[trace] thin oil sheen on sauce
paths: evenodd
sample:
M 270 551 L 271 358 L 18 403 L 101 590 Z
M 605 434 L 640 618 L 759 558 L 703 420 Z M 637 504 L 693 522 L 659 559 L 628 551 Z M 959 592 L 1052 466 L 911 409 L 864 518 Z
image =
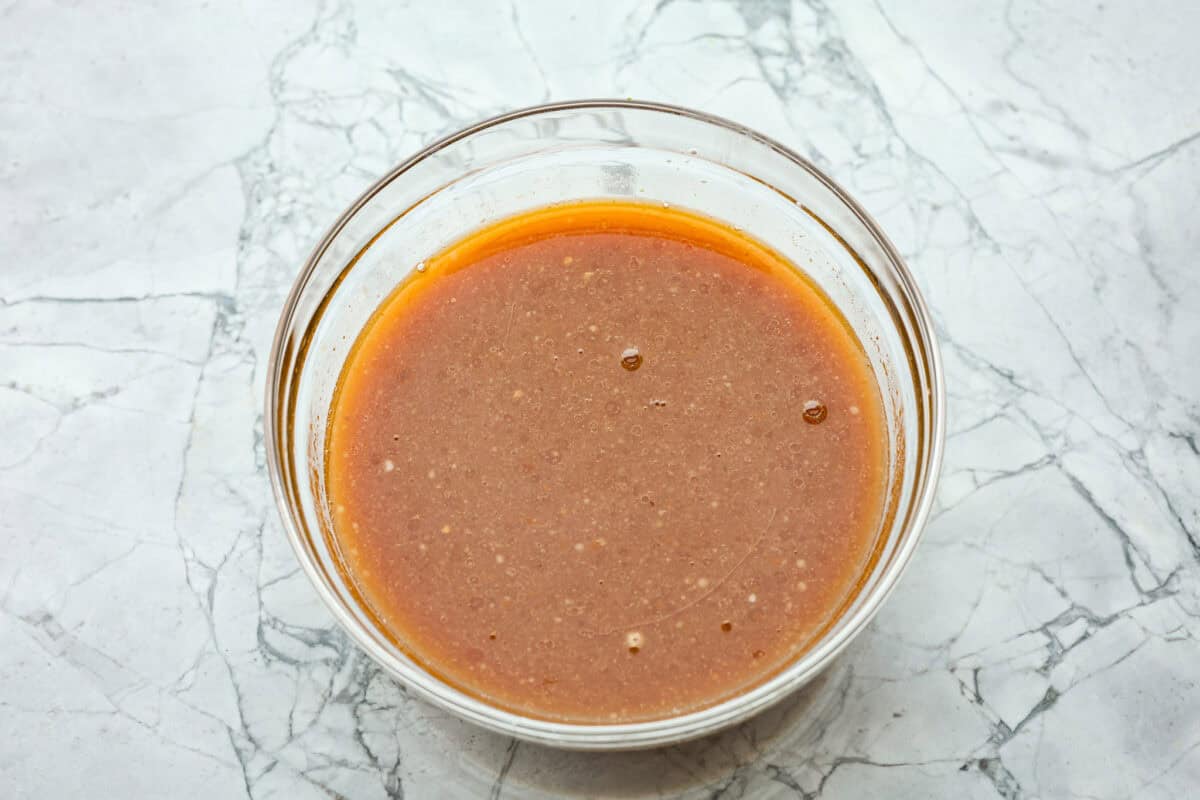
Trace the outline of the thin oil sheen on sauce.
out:
M 364 602 L 403 650 L 444 680 L 496 706 L 535 717 L 579 723 L 650 720 L 698 710 L 758 685 L 796 658 L 827 627 L 852 595 L 877 542 L 885 484 L 884 424 L 878 387 L 858 341 L 829 301 L 787 262 L 721 224 L 686 213 L 639 204 L 594 202 L 540 210 L 484 229 L 432 259 L 389 297 L 362 331 L 341 376 L 327 441 L 327 485 L 337 547 Z

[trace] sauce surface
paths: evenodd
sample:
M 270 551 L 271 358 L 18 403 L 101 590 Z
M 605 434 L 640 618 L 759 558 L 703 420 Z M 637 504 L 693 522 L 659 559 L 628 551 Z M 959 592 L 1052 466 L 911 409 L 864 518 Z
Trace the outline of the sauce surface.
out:
M 794 660 L 831 623 L 853 594 L 875 547 L 885 495 L 885 431 L 879 391 L 860 344 L 828 300 L 787 262 L 725 226 L 683 212 L 636 204 L 594 202 L 541 210 L 489 227 L 438 255 L 389 297 L 366 326 L 347 361 L 333 405 L 327 443 L 327 483 L 335 543 L 362 598 L 395 641 L 419 663 L 457 687 L 496 706 L 539 718 L 585 723 L 634 722 L 699 710 L 759 684 Z

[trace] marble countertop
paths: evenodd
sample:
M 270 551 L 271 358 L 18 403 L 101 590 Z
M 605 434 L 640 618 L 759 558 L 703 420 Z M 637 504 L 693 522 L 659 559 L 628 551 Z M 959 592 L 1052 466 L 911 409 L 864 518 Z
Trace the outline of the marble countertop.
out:
M 0 8 L 0 407 L 0 781 L 5 797 L 364 798 L 599 796 L 990 798 L 1173 798 L 1200 786 L 1200 460 L 1200 115 L 1196 4 L 989 2 L 783 2 L 427 3 L 51 3 L 17 0 Z M 597 756 L 549 751 L 481 732 L 405 695 L 335 629 L 285 543 L 265 475 L 260 408 L 268 346 L 282 300 L 310 247 L 342 208 L 391 165 L 438 136 L 503 109 L 576 96 L 632 96 L 690 105 L 734 118 L 781 139 L 827 169 L 877 217 L 908 259 L 933 307 L 946 365 L 951 419 L 937 508 L 910 572 L 871 628 L 818 682 L 776 710 L 717 738 L 653 752 Z

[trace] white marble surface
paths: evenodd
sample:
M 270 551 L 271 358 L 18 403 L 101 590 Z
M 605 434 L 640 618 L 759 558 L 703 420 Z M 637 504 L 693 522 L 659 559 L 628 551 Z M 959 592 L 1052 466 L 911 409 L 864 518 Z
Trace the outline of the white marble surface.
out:
M 757 797 L 1166 798 L 1194 795 L 1200 782 L 1200 274 L 1199 6 L 1185 2 L 783 2 L 425 3 L 58 3 L 18 0 L 0 7 L 0 795 L 7 797 L 527 797 L 540 795 Z M 264 473 L 260 410 L 265 358 L 280 302 L 311 245 L 345 204 L 388 167 L 431 139 L 497 111 L 551 99 L 608 95 L 672 101 L 728 115 L 780 138 L 828 169 L 875 214 L 910 261 L 934 309 L 945 356 L 951 415 L 939 505 L 911 571 L 873 627 L 819 683 L 785 707 L 717 739 L 639 755 L 588 756 L 545 751 L 480 732 L 410 698 L 351 647 L 319 604 L 285 544 Z

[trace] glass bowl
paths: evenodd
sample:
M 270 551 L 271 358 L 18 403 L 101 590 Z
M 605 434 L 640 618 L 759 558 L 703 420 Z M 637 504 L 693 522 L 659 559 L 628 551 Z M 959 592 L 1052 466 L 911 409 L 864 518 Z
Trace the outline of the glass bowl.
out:
M 825 174 L 782 145 L 737 124 L 696 111 L 651 103 L 597 100 L 555 104 L 526 109 L 485 121 L 433 144 L 392 170 L 342 214 L 308 259 L 284 305 L 270 356 L 264 427 L 268 467 L 284 527 L 304 570 L 340 625 L 366 653 L 417 696 L 480 726 L 536 743 L 577 749 L 612 750 L 658 746 L 710 734 L 740 721 L 773 704 L 813 678 L 866 626 L 895 585 L 913 552 L 932 502 L 944 439 L 944 385 L 931 321 L 914 279 L 889 241 L 865 211 Z M 770 246 L 807 272 L 841 310 L 865 348 L 882 393 L 887 424 L 889 483 L 877 546 L 854 592 L 838 618 L 808 650 L 765 682 L 709 708 L 671 718 L 627 724 L 571 724 L 526 717 L 496 708 L 451 686 L 418 666 L 376 623 L 341 564 L 325 502 L 324 442 L 331 399 L 350 347 L 376 307 L 423 260 L 493 221 L 555 203 L 617 198 L 667 204 L 721 220 Z

